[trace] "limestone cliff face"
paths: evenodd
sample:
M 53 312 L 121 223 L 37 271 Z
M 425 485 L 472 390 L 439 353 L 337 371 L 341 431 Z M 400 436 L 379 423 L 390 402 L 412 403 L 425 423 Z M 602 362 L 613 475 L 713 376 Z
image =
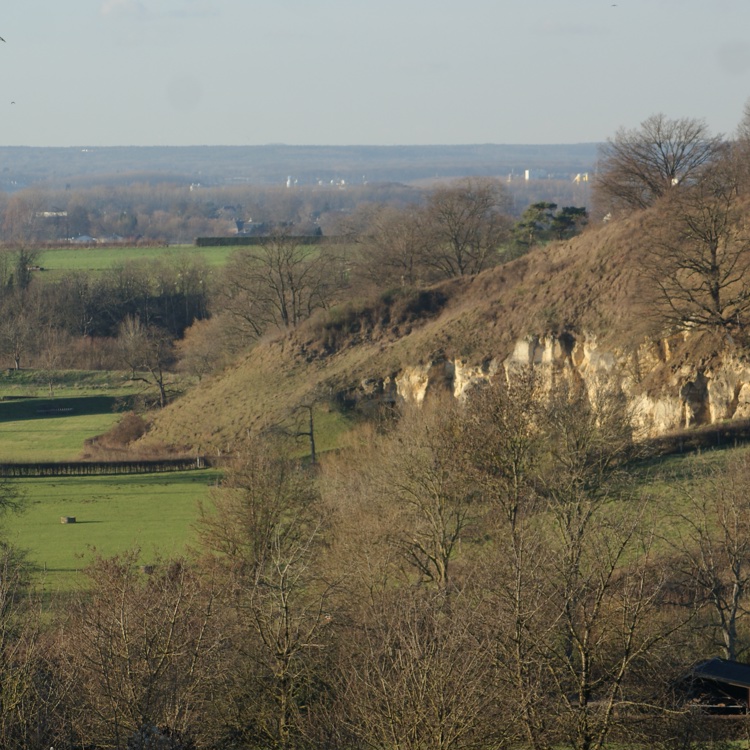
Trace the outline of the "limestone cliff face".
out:
M 474 386 L 498 376 L 513 378 L 516 371 L 531 366 L 550 385 L 557 379 L 568 379 L 584 386 L 593 400 L 605 389 L 617 388 L 627 399 L 637 433 L 643 437 L 651 437 L 688 427 L 750 417 L 750 361 L 746 361 L 739 352 L 730 349 L 699 361 L 693 361 L 684 353 L 690 350 L 690 335 L 684 334 L 672 338 L 644 343 L 638 350 L 626 352 L 603 348 L 594 336 L 528 337 L 517 342 L 511 354 L 504 358 L 489 358 L 479 364 L 439 356 L 432 362 L 406 367 L 384 379 L 361 384 L 359 396 L 421 403 L 432 389 L 449 389 L 457 399 L 465 398 Z

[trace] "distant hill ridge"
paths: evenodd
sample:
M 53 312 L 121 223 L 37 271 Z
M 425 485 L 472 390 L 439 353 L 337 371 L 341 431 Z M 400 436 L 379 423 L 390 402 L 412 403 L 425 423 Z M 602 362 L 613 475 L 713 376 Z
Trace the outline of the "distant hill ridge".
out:
M 50 147 L 0 147 L 0 190 L 13 191 L 41 183 L 62 187 L 69 183 L 115 181 L 125 175 L 139 172 L 206 184 L 233 184 L 284 185 L 289 177 L 301 184 L 336 181 L 359 184 L 363 182 L 405 182 L 476 175 L 492 176 L 523 175 L 526 169 L 554 177 L 593 171 L 599 143 L 513 145 L 505 144 L 403 146 L 302 146 L 278 144 L 256 146 Z

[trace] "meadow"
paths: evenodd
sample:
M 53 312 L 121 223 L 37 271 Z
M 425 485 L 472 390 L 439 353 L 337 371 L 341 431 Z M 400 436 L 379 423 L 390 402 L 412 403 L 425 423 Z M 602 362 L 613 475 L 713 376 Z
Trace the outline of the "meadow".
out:
M 3 526 L 8 540 L 26 553 L 40 574 L 44 589 L 51 592 L 68 591 L 84 582 L 79 572 L 96 553 L 107 556 L 138 548 L 144 565 L 159 557 L 180 555 L 195 538 L 194 525 L 198 512 L 198 502 L 207 500 L 219 474 L 213 470 L 144 475 L 77 477 L 15 480 L 10 486 L 22 495 L 23 511 L 6 515 Z M 74 517 L 76 523 L 61 523 L 61 517 Z
M 99 272 L 133 261 L 169 260 L 200 258 L 210 267 L 222 267 L 232 253 L 236 251 L 237 247 L 198 247 L 191 245 L 180 245 L 165 247 L 149 247 L 121 246 L 111 247 L 96 245 L 69 245 L 56 248 L 45 249 L 39 253 L 36 263 L 44 270 L 41 276 L 54 278 L 66 272 L 74 271 Z
M 140 389 L 132 384 L 123 373 L 78 372 L 50 373 L 9 370 L 0 375 L 0 462 L 38 462 L 75 460 L 81 453 L 86 439 L 105 432 L 115 425 Z
M 179 555 L 193 538 L 192 526 L 197 516 L 198 500 L 206 500 L 219 473 L 210 470 L 143 475 L 126 475 L 21 479 L 8 482 L 0 491 L 17 492 L 22 500 L 22 512 L 7 514 L 2 520 L 2 529 L 9 541 L 26 551 L 30 562 L 39 570 L 46 591 L 66 591 L 83 583 L 78 572 L 94 554 L 113 555 L 135 547 L 139 548 L 145 565 L 157 555 Z M 124 373 L 104 372 L 53 373 L 53 397 L 49 396 L 47 378 L 31 371 L 5 372 L 0 378 L 0 463 L 66 461 L 79 459 L 86 440 L 104 432 L 116 424 L 138 389 L 127 381 Z M 61 524 L 62 516 L 77 518 L 74 524 Z

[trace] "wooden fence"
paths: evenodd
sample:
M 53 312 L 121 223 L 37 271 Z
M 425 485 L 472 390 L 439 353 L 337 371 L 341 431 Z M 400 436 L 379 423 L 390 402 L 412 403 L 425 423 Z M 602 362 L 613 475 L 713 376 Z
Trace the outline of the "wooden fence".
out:
M 92 462 L 9 463 L 0 464 L 0 477 L 6 478 L 29 477 L 50 477 L 161 473 L 192 470 L 206 468 L 208 464 L 204 457 L 192 458 L 130 461 Z

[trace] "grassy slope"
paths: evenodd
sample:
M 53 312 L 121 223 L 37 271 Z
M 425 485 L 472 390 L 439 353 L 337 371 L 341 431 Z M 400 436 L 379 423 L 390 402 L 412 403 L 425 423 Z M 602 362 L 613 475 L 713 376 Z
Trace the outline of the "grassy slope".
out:
M 473 278 L 450 280 L 438 288 L 447 301 L 439 314 L 401 322 L 394 311 L 398 301 L 385 311 L 381 299 L 375 312 L 363 305 L 359 315 L 350 311 L 351 332 L 337 332 L 331 347 L 333 321 L 343 313 L 334 310 L 328 321 L 313 319 L 292 334 L 260 343 L 239 365 L 220 376 L 203 382 L 189 394 L 156 417 L 152 438 L 202 451 L 230 451 L 240 444 L 248 433 L 288 418 L 289 410 L 315 392 L 324 396 L 349 389 L 368 378 L 384 378 L 397 373 L 405 365 L 415 365 L 444 358 L 479 364 L 491 357 L 506 357 L 516 340 L 528 334 L 583 330 L 597 334 L 606 343 L 627 346 L 653 330 L 636 258 L 643 251 L 639 219 L 595 227 L 569 243 L 556 243 Z

